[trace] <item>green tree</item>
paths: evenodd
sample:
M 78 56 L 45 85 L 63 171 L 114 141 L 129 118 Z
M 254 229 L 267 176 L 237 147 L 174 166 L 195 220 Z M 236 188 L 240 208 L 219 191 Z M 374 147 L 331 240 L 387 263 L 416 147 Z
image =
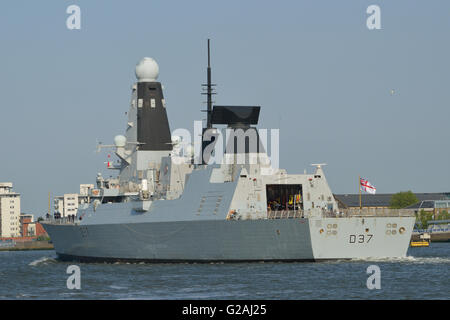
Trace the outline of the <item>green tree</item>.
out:
M 417 218 L 420 222 L 421 226 L 422 229 L 426 229 L 428 226 L 428 221 L 433 219 L 433 212 L 426 212 L 426 211 L 422 209 L 419 214 Z
M 447 210 L 443 210 L 439 212 L 438 216 L 438 220 L 446 220 L 450 219 L 450 215 Z
M 407 207 L 418 202 L 420 202 L 419 201 L 412 191 L 407 191 L 405 192 L 399 192 L 393 195 L 390 201 L 390 208 L 398 209 Z

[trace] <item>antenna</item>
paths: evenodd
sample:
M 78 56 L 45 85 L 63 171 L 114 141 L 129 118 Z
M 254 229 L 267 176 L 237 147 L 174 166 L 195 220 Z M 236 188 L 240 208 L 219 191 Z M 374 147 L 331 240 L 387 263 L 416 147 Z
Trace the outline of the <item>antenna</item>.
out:
M 208 56 L 207 79 L 207 84 L 202 84 L 202 86 L 206 87 L 206 94 L 205 92 L 201 93 L 204 95 L 207 94 L 207 111 L 206 109 L 207 115 L 207 127 L 205 128 L 212 128 L 211 118 L 212 110 L 212 103 L 213 103 L 212 99 L 212 95 L 217 93 L 212 92 L 214 91 L 213 86 L 215 86 L 216 85 L 211 83 L 211 74 L 210 53 L 210 40 L 209 38 L 207 42 Z

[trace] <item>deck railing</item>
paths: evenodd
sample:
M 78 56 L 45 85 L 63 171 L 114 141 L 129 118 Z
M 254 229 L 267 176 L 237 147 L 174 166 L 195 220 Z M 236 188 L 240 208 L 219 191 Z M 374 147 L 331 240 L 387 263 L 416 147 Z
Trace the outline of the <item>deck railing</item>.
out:
M 369 216 L 392 217 L 407 217 L 415 215 L 413 209 L 402 209 L 380 208 L 361 208 L 363 209 L 355 208 L 349 208 L 341 210 L 348 216 Z
M 304 212 L 301 210 L 272 210 L 268 211 L 268 219 L 284 219 L 303 218 L 304 216 Z
M 409 217 L 414 216 L 414 211 L 407 209 L 392 209 L 380 208 L 382 209 L 374 208 L 364 208 L 361 210 L 353 208 L 344 209 L 339 212 L 324 211 L 320 214 L 324 218 L 337 218 L 360 217 Z M 269 210 L 267 213 L 267 219 L 278 219 L 301 218 L 306 218 L 310 217 L 310 212 L 302 210 Z
M 63 217 L 59 218 L 55 218 L 51 217 L 53 218 L 46 219 L 42 221 L 43 223 L 52 224 L 62 225 L 65 224 L 74 225 L 79 224 L 79 220 L 75 217 L 76 218 Z

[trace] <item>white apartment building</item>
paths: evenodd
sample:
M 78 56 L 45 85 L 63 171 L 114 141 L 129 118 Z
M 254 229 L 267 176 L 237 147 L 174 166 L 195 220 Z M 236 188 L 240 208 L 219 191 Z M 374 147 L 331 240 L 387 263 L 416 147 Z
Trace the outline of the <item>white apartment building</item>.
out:
M 63 216 L 65 217 L 72 216 L 76 215 L 78 207 L 78 194 L 64 194 L 63 198 L 64 204 Z
M 79 195 L 77 194 L 65 194 L 62 196 L 55 197 L 54 202 L 55 213 L 59 214 L 60 217 L 76 216 L 79 204 Z
M 74 194 L 76 193 L 69 194 L 65 194 L 62 196 L 56 196 L 54 199 L 54 205 L 55 213 L 61 217 L 76 216 L 78 208 L 80 204 L 86 203 L 89 198 L 90 191 L 94 189 L 94 184 L 80 184 L 80 194 Z
M 6 183 L 0 183 L 0 237 L 21 237 L 20 211 L 20 194 L 12 191 L 13 185 L 10 181 Z

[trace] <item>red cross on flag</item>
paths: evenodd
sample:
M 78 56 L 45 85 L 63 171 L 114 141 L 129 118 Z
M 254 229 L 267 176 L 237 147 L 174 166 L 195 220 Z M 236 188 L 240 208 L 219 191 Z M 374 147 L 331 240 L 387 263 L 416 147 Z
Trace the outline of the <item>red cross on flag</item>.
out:
M 360 178 L 360 184 L 361 190 L 371 194 L 375 194 L 376 192 L 376 188 L 368 181 L 362 178 Z

